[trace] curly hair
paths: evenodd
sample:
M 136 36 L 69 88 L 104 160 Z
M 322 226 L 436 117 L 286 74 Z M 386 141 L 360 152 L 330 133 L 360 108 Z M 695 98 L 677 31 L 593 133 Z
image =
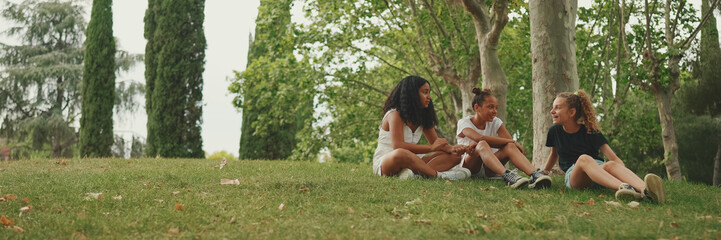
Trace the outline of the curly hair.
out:
M 425 84 L 431 84 L 425 79 L 418 76 L 407 76 L 400 81 L 393 89 L 385 102 L 383 109 L 384 114 L 390 110 L 395 109 L 399 112 L 400 116 L 404 123 L 411 123 L 417 126 L 421 126 L 426 129 L 435 127 L 439 122 L 431 100 L 427 108 L 424 108 L 421 103 L 419 93 L 419 89 Z
M 487 88 L 482 90 L 478 87 L 474 87 L 472 90 L 472 91 L 475 95 L 473 99 L 472 104 L 477 105 L 480 107 L 486 99 L 486 97 L 491 96 L 493 96 L 491 90 Z
M 590 99 L 589 95 L 583 90 L 579 90 L 573 93 L 569 92 L 563 92 L 557 95 L 557 97 L 561 97 L 566 99 L 566 103 L 570 109 L 571 108 L 576 109 L 576 113 L 574 117 L 575 122 L 580 120 L 578 119 L 583 119 L 583 122 L 586 127 L 589 134 L 601 131 L 600 126 L 596 119 L 595 110 Z

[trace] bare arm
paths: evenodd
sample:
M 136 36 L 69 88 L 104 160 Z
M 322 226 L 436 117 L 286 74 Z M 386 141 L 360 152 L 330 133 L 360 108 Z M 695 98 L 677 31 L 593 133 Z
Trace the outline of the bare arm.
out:
M 552 170 L 553 166 L 557 163 L 558 159 L 558 154 L 555 149 L 555 147 L 551 147 L 551 151 L 549 155 L 548 160 L 544 168 L 544 171 L 549 172 Z
M 507 140 L 512 140 L 511 144 L 512 143 L 515 144 L 518 149 L 519 149 L 521 153 L 525 155 L 526 153 L 524 148 L 519 143 L 512 139 L 512 137 L 508 131 L 505 126 L 505 124 L 502 124 L 498 130 L 497 132 L 499 137 L 500 137 Z
M 485 141 L 492 147 L 497 148 L 505 146 L 506 144 L 514 142 L 511 138 L 509 133 L 507 138 L 498 137 L 482 135 L 475 131 L 470 128 L 464 128 L 459 136 L 462 137 L 467 137 L 476 142 Z M 499 137 L 500 135 L 501 130 L 499 128 Z M 502 127 L 505 131 L 505 126 L 504 128 L 502 124 Z M 506 132 L 507 134 L 507 129 Z
M 390 132 L 392 145 L 394 149 L 402 148 L 410 151 L 417 154 L 437 151 L 440 148 L 448 145 L 446 140 L 446 144 L 442 144 L 445 139 L 440 141 L 438 140 L 434 130 L 432 136 L 427 135 L 425 129 L 423 130 L 426 137 L 432 145 L 418 144 L 408 143 L 404 141 L 404 136 L 403 131 L 404 123 L 401 118 L 399 113 L 395 111 L 389 114 L 387 118 L 388 127 Z
M 610 147 L 608 144 L 605 144 L 600 147 L 601 152 L 604 154 L 609 161 L 615 161 L 619 163 L 623 164 L 622 160 L 620 159 Z

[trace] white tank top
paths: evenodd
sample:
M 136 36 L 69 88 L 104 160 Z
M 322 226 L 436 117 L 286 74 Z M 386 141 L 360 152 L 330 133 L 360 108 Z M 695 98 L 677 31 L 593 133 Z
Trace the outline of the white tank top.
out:
M 387 131 L 382 128 L 382 123 L 385 118 L 392 112 L 398 110 L 394 109 L 390 109 L 390 110 L 386 112 L 381 123 L 379 127 L 378 144 L 374 154 L 373 161 L 373 168 L 374 172 L 378 171 L 380 170 L 381 160 L 380 162 L 381 157 L 390 152 L 394 150 L 392 144 L 390 131 Z M 414 133 L 408 125 L 404 123 L 403 128 L 404 142 L 415 144 L 418 143 L 423 133 L 422 126 L 418 127 Z

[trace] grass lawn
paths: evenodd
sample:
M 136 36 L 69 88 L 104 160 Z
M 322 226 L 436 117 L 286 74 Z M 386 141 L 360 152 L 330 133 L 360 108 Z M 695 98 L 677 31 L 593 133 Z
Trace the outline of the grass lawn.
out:
M 617 206 L 605 203 L 614 200 L 613 191 L 600 189 L 583 191 L 566 189 L 561 176 L 554 176 L 553 188 L 544 190 L 507 189 L 501 180 L 466 180 L 453 182 L 431 179 L 404 180 L 373 176 L 369 165 L 276 161 L 231 161 L 221 170 L 218 161 L 181 159 L 70 159 L 63 162 L 56 160 L 34 160 L 0 161 L 0 196 L 15 194 L 17 199 L 0 202 L 0 214 L 14 222 L 14 227 L 0 227 L 0 239 L 136 238 L 283 239 L 331 238 L 378 239 L 398 238 L 405 239 L 477 238 L 548 239 L 595 239 L 618 238 L 651 239 L 679 237 L 683 239 L 721 239 L 721 189 L 683 182 L 666 182 L 668 202 L 659 206 L 643 200 L 635 209 L 622 202 Z M 241 185 L 220 185 L 221 178 L 239 179 Z M 21 213 L 21 207 L 32 206 L 28 213 Z M 98 200 L 87 193 L 103 193 Z

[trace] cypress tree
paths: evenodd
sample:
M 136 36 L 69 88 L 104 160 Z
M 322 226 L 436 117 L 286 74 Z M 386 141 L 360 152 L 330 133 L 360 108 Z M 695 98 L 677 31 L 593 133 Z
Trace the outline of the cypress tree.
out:
M 111 157 L 111 147 L 113 143 L 113 115 L 115 83 L 115 56 L 116 48 L 113 34 L 112 5 L 112 0 L 93 0 L 91 18 L 86 31 L 87 38 L 85 42 L 84 67 L 82 83 L 82 96 L 79 145 L 81 156 L 88 157 Z
M 145 68 L 146 90 L 145 96 L 146 102 L 145 106 L 146 108 L 146 113 L 148 117 L 147 125 L 147 132 L 145 154 L 147 156 L 153 157 L 157 155 L 154 143 L 155 144 L 154 136 L 156 133 L 153 122 L 154 119 L 149 117 L 152 115 L 152 99 L 157 62 L 155 57 L 158 51 L 157 48 L 158 44 L 154 37 L 157 23 L 156 22 L 157 13 L 161 2 L 161 0 L 148 0 L 148 6 L 144 20 L 145 24 L 144 29 L 144 36 L 147 41 L 145 52 Z
M 243 95 L 244 106 L 253 106 L 252 108 L 244 107 L 239 148 L 239 159 L 280 159 L 287 158 L 295 147 L 296 142 L 295 133 L 302 128 L 304 121 L 308 114 L 299 112 L 295 119 L 284 119 L 285 123 L 269 129 L 263 134 L 253 134 L 257 131 L 253 126 L 262 114 L 267 113 L 270 106 L 258 103 L 262 91 L 256 91 L 256 86 L 263 82 L 285 81 L 282 79 L 252 78 L 254 79 L 245 79 Z M 290 8 L 293 1 L 289 0 L 279 1 L 261 0 L 256 21 L 255 37 L 250 41 L 248 56 L 247 67 L 252 68 L 253 63 L 261 57 L 272 63 L 284 57 L 293 52 L 293 46 L 283 43 L 284 38 L 292 37 L 288 27 L 291 19 Z M 273 104 L 300 104 L 298 103 L 277 102 Z M 280 84 L 271 84 L 275 87 Z
M 155 71 L 154 75 L 148 126 L 149 141 L 148 148 L 154 148 L 147 153 L 168 157 L 182 157 L 201 158 L 205 155 L 202 149 L 201 127 L 202 119 L 202 91 L 203 83 L 202 74 L 204 69 L 206 42 L 203 30 L 204 12 L 204 0 L 162 0 L 156 11 L 153 41 Z

